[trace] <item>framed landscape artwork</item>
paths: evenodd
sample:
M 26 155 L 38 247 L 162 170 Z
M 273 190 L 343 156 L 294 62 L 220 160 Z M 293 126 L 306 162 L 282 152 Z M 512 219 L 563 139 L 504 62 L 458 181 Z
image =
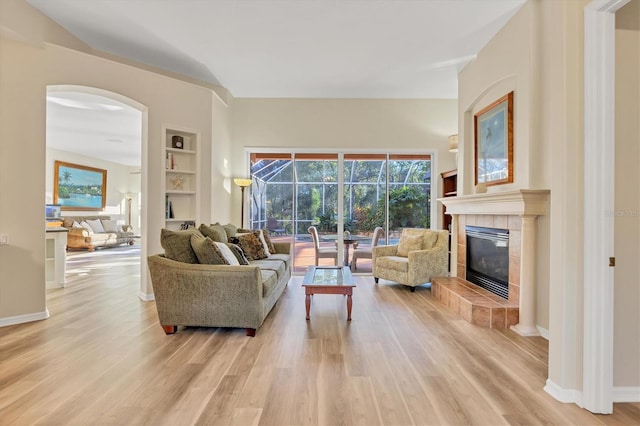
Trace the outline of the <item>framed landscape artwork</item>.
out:
M 474 152 L 475 160 L 475 185 L 482 183 L 488 186 L 513 182 L 513 91 L 497 100 L 474 115 L 475 148 Z
M 55 161 L 54 168 L 54 186 L 53 203 L 61 206 L 62 210 L 103 210 L 106 204 L 106 194 L 107 172 L 106 170 L 59 161 Z

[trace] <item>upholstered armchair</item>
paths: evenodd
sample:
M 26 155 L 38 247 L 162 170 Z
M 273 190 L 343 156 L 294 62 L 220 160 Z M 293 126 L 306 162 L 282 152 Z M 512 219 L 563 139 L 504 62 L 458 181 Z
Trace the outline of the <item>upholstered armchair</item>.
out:
M 413 292 L 416 286 L 431 282 L 433 277 L 448 275 L 448 230 L 436 231 L 425 229 L 405 228 L 397 245 L 376 246 L 372 251 L 373 275 L 376 283 L 381 278 L 409 286 Z

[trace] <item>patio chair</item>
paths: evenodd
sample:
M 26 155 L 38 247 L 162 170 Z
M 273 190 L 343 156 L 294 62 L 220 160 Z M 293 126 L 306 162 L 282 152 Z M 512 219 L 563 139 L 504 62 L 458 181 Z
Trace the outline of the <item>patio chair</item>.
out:
M 384 230 L 380 227 L 376 227 L 373 232 L 372 238 L 370 246 L 366 246 L 358 247 L 353 250 L 351 265 L 351 269 L 353 270 L 357 269 L 357 260 L 360 258 L 372 259 L 372 249 L 378 245 L 378 242 Z
M 319 240 L 318 232 L 316 226 L 309 226 L 308 231 L 311 235 L 313 240 L 315 252 L 315 265 L 318 266 L 319 258 L 332 258 L 334 261 L 334 265 L 338 266 L 337 265 L 337 249 L 329 247 L 320 247 Z

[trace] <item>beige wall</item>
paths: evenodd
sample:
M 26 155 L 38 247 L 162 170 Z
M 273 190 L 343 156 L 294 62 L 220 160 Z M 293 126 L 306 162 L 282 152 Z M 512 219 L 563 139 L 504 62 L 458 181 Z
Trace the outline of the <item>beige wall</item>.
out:
M 439 172 L 456 168 L 455 155 L 448 152 L 448 136 L 457 133 L 457 100 L 418 100 L 348 99 L 256 99 L 240 98 L 234 100 L 232 118 L 233 140 L 232 146 L 233 170 L 247 170 L 245 147 L 292 148 L 350 152 L 377 151 L 412 151 L 419 152 L 436 151 L 437 165 L 432 176 L 439 186 Z M 240 217 L 240 194 L 235 190 L 232 217 Z
M 459 161 L 462 172 L 461 192 L 473 193 L 473 114 L 481 107 L 511 90 L 515 90 L 514 125 L 515 183 L 491 188 L 489 192 L 518 188 L 551 188 L 550 214 L 538 219 L 537 324 L 549 330 L 549 379 L 561 388 L 581 390 L 582 386 L 583 250 L 583 120 L 583 12 L 588 0 L 557 1 L 553 0 L 530 0 L 460 74 L 460 110 L 462 149 Z M 638 36 L 636 19 L 634 29 L 618 30 L 617 99 L 616 211 L 631 212 L 616 218 L 616 234 L 614 387 L 637 387 L 640 383 L 640 342 L 638 305 L 639 297 L 638 282 L 640 250 L 639 193 L 640 174 L 637 167 L 639 156 L 638 138 L 640 118 L 638 106 L 639 93 Z
M 461 125 L 460 141 L 461 149 L 459 163 L 461 172 L 458 177 L 459 189 L 463 195 L 475 193 L 474 182 L 474 114 L 508 93 L 514 90 L 514 183 L 489 186 L 488 193 L 523 188 L 532 188 L 531 166 L 535 159 L 532 147 L 532 128 L 531 123 L 535 118 L 532 93 L 535 93 L 536 82 L 531 80 L 534 74 L 533 47 L 534 4 L 528 1 L 480 52 L 475 60 L 470 63 L 459 73 L 459 118 Z
M 615 130 L 616 140 L 615 208 L 614 212 L 615 240 L 614 247 L 616 259 L 614 301 L 614 386 L 640 386 L 640 285 L 640 191 L 640 116 L 640 0 L 634 0 L 616 13 L 616 86 L 615 98 L 616 124 Z
M 34 33 L 48 34 L 41 26 L 47 26 L 46 20 L 36 19 L 24 28 L 25 38 L 12 31 L 3 31 L 0 41 L 0 132 L 3 141 L 0 145 L 0 233 L 9 233 L 10 245 L 0 247 L 0 320 L 25 315 L 41 315 L 45 312 L 44 271 L 44 230 L 41 213 L 46 190 L 45 139 L 45 99 L 47 85 L 80 85 L 108 91 L 146 112 L 143 116 L 147 126 L 143 134 L 143 184 L 147 189 L 143 196 L 143 212 L 147 211 L 145 228 L 148 240 L 143 239 L 142 255 L 160 252 L 159 232 L 164 224 L 164 198 L 161 194 L 163 169 L 162 125 L 177 126 L 198 130 L 201 135 L 200 171 L 202 176 L 200 216 L 204 220 L 211 216 L 211 193 L 215 192 L 222 206 L 229 203 L 228 193 L 213 184 L 222 185 L 219 169 L 212 170 L 211 163 L 212 118 L 214 103 L 219 111 L 224 110 L 212 90 L 85 53 L 49 44 L 23 43 L 23 39 L 28 38 Z M 3 2 L 2 27 L 6 28 L 12 17 L 6 14 L 10 10 Z M 142 293 L 152 294 L 150 283 L 147 278 Z M 16 223 L 32 225 L 17 228 Z M 219 121 L 217 125 L 224 127 L 226 123 Z M 224 137 L 218 143 L 225 144 Z
M 474 115 L 488 105 L 510 92 L 514 91 L 514 182 L 509 184 L 489 186 L 487 192 L 498 192 L 519 189 L 550 189 L 550 166 L 543 160 L 545 153 L 545 143 L 540 133 L 540 54 L 539 47 L 541 35 L 545 32 L 540 30 L 541 23 L 538 17 L 540 6 L 539 2 L 527 2 L 479 53 L 477 57 L 461 71 L 459 78 L 459 119 L 461 123 L 458 190 L 465 194 L 475 193 L 474 182 Z M 538 218 L 536 284 L 537 325 L 546 330 L 549 326 L 549 273 L 550 221 L 547 215 Z

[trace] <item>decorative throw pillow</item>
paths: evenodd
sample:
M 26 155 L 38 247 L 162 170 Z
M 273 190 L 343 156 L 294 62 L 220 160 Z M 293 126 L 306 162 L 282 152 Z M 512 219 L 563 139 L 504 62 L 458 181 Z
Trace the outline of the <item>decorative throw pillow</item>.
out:
M 191 235 L 194 233 L 204 238 L 204 237 L 196 228 L 189 228 L 188 230 L 180 231 L 174 231 L 166 229 L 161 229 L 161 245 L 165 251 L 165 257 L 174 260 L 185 263 L 196 264 L 198 263 L 198 259 L 191 245 Z
M 267 243 L 265 238 L 265 234 L 263 230 L 258 230 L 260 231 L 255 231 L 255 233 L 258 237 L 262 244 L 265 251 L 265 255 L 268 257 L 272 256 L 271 255 L 271 251 L 270 251 Z
M 423 236 L 402 235 L 399 241 L 397 252 L 397 256 L 408 257 L 409 251 L 421 250 L 423 242 Z
M 203 235 L 210 238 L 214 241 L 226 243 L 228 239 L 225 229 L 222 225 L 218 224 L 213 224 L 208 226 L 204 224 L 200 224 L 199 230 Z
M 190 238 L 190 243 L 192 248 L 195 253 L 199 263 L 202 264 L 221 265 L 225 265 L 229 264 L 212 239 L 208 237 L 203 238 L 193 233 Z
M 258 260 L 268 258 L 264 250 L 264 247 L 258 236 L 254 233 L 244 233 L 242 234 L 237 234 L 229 239 L 229 242 L 239 245 L 242 249 L 246 256 L 248 260 Z
M 438 233 L 433 231 L 428 231 L 424 234 L 423 239 L 423 249 L 430 249 L 435 246 L 438 240 Z
M 74 220 L 71 225 L 72 228 L 83 228 L 78 222 Z
M 105 231 L 99 218 L 94 220 L 87 220 L 86 222 L 92 229 L 94 233 L 104 233 Z
M 228 238 L 235 236 L 238 231 L 238 227 L 230 223 L 226 225 L 222 225 L 226 231 L 227 237 Z
M 117 225 L 117 221 L 115 220 L 102 219 L 101 222 L 105 233 L 106 232 L 114 233 L 118 232 Z
M 80 224 L 84 229 L 88 231 L 89 235 L 92 235 L 94 232 L 90 225 L 85 221 L 82 221 Z
M 241 265 L 231 250 L 227 245 L 227 243 L 213 242 L 217 247 L 226 261 L 229 265 L 237 266 Z
M 76 227 L 72 224 L 77 223 L 79 228 L 79 224 L 74 218 L 70 217 L 64 217 L 63 220 L 63 227 L 67 228 Z
M 230 243 L 226 243 L 227 247 L 229 247 L 229 248 L 238 261 L 240 265 L 249 265 L 249 263 L 242 250 L 238 245 Z
M 271 254 L 275 254 L 276 253 L 276 249 L 269 236 L 269 232 L 266 228 L 262 230 L 264 240 L 265 240 L 268 250 Z
M 268 235 L 268 229 L 258 230 L 253 230 L 242 228 L 238 228 L 238 231 L 236 235 L 239 234 L 253 233 L 258 237 L 263 245 L 265 252 L 266 256 L 269 257 L 275 252 L 275 248 Z

